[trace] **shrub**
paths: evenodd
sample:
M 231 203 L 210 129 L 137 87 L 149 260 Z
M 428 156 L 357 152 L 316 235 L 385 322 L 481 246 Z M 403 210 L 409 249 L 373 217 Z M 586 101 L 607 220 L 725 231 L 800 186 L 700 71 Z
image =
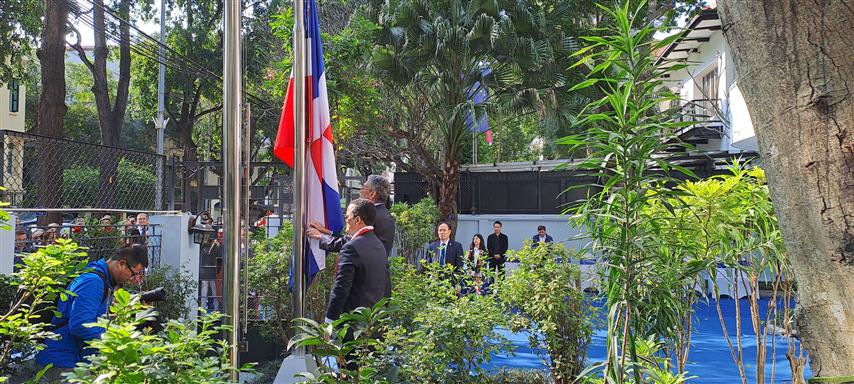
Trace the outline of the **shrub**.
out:
M 67 299 L 69 292 L 65 289 L 71 281 L 84 270 L 87 260 L 86 253 L 81 251 L 75 243 L 60 238 L 55 244 L 40 248 L 35 252 L 24 256 L 21 270 L 12 275 L 10 285 L 19 287 L 20 295 L 15 295 L 15 301 L 0 319 L 0 373 L 7 374 L 12 372 L 11 364 L 20 358 L 29 358 L 34 351 L 43 348 L 42 341 L 46 338 L 57 337 L 49 329 L 49 323 L 38 321 L 42 310 L 48 311 L 54 310 L 58 299 Z
M 452 280 L 449 267 L 439 267 L 436 263 L 425 265 L 423 272 L 416 272 L 414 266 L 405 264 L 396 277 L 392 303 L 395 308 L 385 342 L 396 354 L 392 363 L 399 367 L 399 377 L 401 381 L 440 383 L 460 382 L 467 383 L 484 375 L 480 365 L 490 360 L 492 353 L 509 349 L 510 345 L 501 335 L 495 332 L 495 327 L 504 326 L 505 316 L 495 294 L 479 295 L 458 295 Z
M 67 376 L 68 382 L 75 383 L 186 383 L 229 383 L 228 376 L 235 368 L 229 365 L 227 351 L 227 341 L 215 339 L 219 334 L 229 328 L 216 325 L 224 315 L 215 312 L 208 314 L 201 311 L 198 320 L 187 324 L 172 319 L 165 324 L 163 332 L 153 334 L 140 328 L 145 321 L 154 319 L 156 311 L 143 305 L 137 295 L 133 295 L 122 289 L 115 291 L 109 317 L 101 317 L 93 326 L 104 327 L 105 331 L 101 338 L 90 342 L 90 346 L 98 351 L 87 362 L 79 363 L 77 368 Z M 250 367 L 244 366 L 239 370 L 246 371 Z
M 526 331 L 529 335 L 529 343 L 533 350 L 538 351 L 542 358 L 548 362 L 555 383 L 569 383 L 583 370 L 586 353 L 586 349 L 591 339 L 593 328 L 593 319 L 592 306 L 585 303 L 585 296 L 580 287 L 580 272 L 577 266 L 559 260 L 567 261 L 570 255 L 561 243 L 533 248 L 528 241 L 523 248 L 510 254 L 510 258 L 519 260 L 519 266 L 501 282 L 498 291 L 504 304 L 517 311 L 510 323 L 512 331 Z
M 391 213 L 395 220 L 398 237 L 396 244 L 399 256 L 403 256 L 409 263 L 415 264 L 417 260 L 416 254 L 417 250 L 422 248 L 425 244 L 434 238 L 434 227 L 439 218 L 439 210 L 432 198 L 428 197 L 413 205 L 405 203 L 394 203 L 391 208 Z
M 160 315 L 162 320 L 167 320 L 187 318 L 190 311 L 188 300 L 195 300 L 197 293 L 197 283 L 187 271 L 180 271 L 175 267 L 167 265 L 151 268 L 147 271 L 142 283 L 138 288 L 141 292 L 161 287 L 165 288 L 166 296 L 166 300 L 152 304 Z

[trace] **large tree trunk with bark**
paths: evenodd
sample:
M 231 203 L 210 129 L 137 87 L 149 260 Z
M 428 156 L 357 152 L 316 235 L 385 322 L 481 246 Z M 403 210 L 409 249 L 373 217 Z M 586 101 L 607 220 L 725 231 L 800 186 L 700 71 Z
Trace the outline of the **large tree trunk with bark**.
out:
M 854 141 L 851 134 L 854 128 L 854 2 L 837 0 L 814 1 L 742 0 L 721 0 L 718 4 L 724 32 L 731 49 L 739 76 L 738 82 L 749 108 L 779 221 L 798 284 L 799 309 L 796 321 L 803 344 L 808 350 L 814 375 L 821 377 L 854 375 Z
M 38 55 L 41 66 L 41 79 L 42 91 L 39 98 L 38 113 L 38 133 L 45 136 L 62 138 L 64 134 L 64 119 L 67 109 L 65 102 L 66 93 L 65 70 L 65 39 L 68 10 L 61 2 L 46 0 L 44 23 Z M 37 166 L 38 184 L 37 198 L 39 207 L 50 208 L 61 207 L 63 191 L 63 168 L 61 143 L 46 140 L 38 146 L 39 157 Z M 40 218 L 39 225 L 46 225 L 51 222 L 61 222 L 61 213 L 52 213 Z

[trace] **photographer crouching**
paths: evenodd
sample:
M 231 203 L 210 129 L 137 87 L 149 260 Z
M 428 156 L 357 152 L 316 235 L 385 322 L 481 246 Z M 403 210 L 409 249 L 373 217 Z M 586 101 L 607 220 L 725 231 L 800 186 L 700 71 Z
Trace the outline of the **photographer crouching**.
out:
M 52 319 L 52 331 L 60 337 L 55 340 L 45 340 L 45 348 L 36 357 L 37 368 L 40 370 L 50 364 L 54 365 L 43 377 L 49 381 L 62 380 L 62 373 L 72 371 L 78 362 L 82 361 L 95 351 L 86 347 L 88 340 L 98 339 L 105 330 L 100 327 L 86 327 L 85 324 L 93 323 L 107 312 L 112 300 L 114 289 L 125 282 L 133 280 L 138 281 L 142 279 L 144 271 L 148 266 L 147 248 L 139 244 L 131 244 L 121 248 L 108 260 L 103 259 L 88 263 L 87 268 L 88 272 L 82 274 L 73 280 L 67 288 L 74 295 L 69 295 L 67 301 L 58 301 L 56 310 L 62 315 Z

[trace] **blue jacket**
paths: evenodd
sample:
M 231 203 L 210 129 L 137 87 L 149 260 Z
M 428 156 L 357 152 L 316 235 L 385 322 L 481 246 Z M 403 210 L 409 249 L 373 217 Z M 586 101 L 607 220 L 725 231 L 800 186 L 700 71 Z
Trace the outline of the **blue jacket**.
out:
M 45 340 L 46 347 L 36 357 L 36 363 L 43 365 L 52 364 L 56 367 L 65 368 L 73 368 L 87 356 L 96 351 L 85 348 L 87 341 L 99 338 L 104 331 L 101 327 L 86 327 L 85 324 L 94 323 L 98 318 L 106 313 L 111 302 L 114 284 L 109 274 L 106 261 L 102 259 L 86 265 L 88 269 L 99 270 L 107 277 L 108 287 L 108 294 L 106 299 L 102 301 L 104 293 L 104 283 L 102 278 L 95 273 L 89 272 L 82 274 L 73 280 L 68 287 L 69 291 L 73 292 L 75 296 L 69 296 L 67 301 L 60 300 L 57 306 L 57 311 L 61 313 L 63 321 L 56 317 L 51 322 L 55 325 L 66 323 L 53 331 L 61 337 L 56 340 Z
M 533 243 L 532 248 L 537 248 L 540 244 L 540 238 L 538 234 L 537 234 L 532 237 L 532 239 Z M 546 234 L 545 239 L 545 243 L 552 243 L 553 239 L 550 235 Z

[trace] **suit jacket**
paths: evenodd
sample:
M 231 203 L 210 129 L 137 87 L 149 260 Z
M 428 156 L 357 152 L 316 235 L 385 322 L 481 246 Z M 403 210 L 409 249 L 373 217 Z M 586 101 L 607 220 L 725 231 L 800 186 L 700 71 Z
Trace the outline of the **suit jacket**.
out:
M 449 239 L 445 252 L 445 260 L 446 264 L 453 265 L 456 272 L 459 271 L 462 267 L 464 255 L 464 251 L 462 245 L 458 242 Z M 428 249 L 427 262 L 430 263 L 435 262 L 439 263 L 441 257 L 440 246 L 441 242 L 437 240 L 428 245 Z
M 395 234 L 395 224 L 394 220 L 385 204 L 381 203 L 375 205 L 376 209 L 376 216 L 374 224 L 374 231 L 376 235 L 385 247 L 387 256 L 390 256 L 394 244 Z
M 342 313 L 350 311 L 360 307 L 373 307 L 380 299 L 391 296 L 391 285 L 388 266 L 388 258 L 385 253 L 385 249 L 382 243 L 373 231 L 369 231 L 343 244 L 338 256 L 337 269 L 325 317 L 334 320 L 338 319 Z
M 508 237 L 503 233 L 498 236 L 494 233 L 488 236 L 487 241 L 487 253 L 489 254 L 488 261 L 490 266 L 503 266 L 506 260 L 505 255 L 508 249 L 508 243 L 509 245 Z M 501 259 L 495 259 L 493 255 L 500 255 Z
M 384 204 L 379 204 L 374 206 L 376 207 L 376 216 L 374 226 L 374 232 L 377 237 L 383 244 L 386 251 L 386 255 L 390 257 L 395 237 L 395 223 L 393 218 Z M 350 240 L 348 236 L 334 235 L 330 237 L 323 237 L 320 241 L 320 248 L 328 252 L 339 252 L 345 243 Z
M 532 237 L 532 239 L 533 243 L 532 248 L 536 248 L 539 246 L 540 242 L 540 238 L 538 234 L 537 234 Z M 545 243 L 552 243 L 553 239 L 550 235 L 546 234 L 545 241 Z

